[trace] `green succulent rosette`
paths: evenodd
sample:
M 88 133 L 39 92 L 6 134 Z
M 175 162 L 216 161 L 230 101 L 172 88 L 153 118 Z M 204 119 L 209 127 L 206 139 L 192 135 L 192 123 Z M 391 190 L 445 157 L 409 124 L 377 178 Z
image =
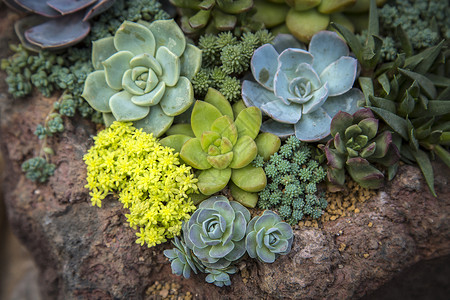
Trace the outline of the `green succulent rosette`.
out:
M 251 258 L 257 258 L 266 263 L 273 263 L 278 256 L 288 254 L 291 250 L 293 238 L 293 232 L 291 226 L 282 220 L 277 214 L 267 209 L 261 216 L 253 218 L 249 223 L 246 232 L 246 250 Z
M 164 255 L 170 259 L 171 265 L 172 273 L 180 276 L 182 275 L 186 278 L 190 278 L 191 271 L 197 274 L 199 270 L 200 272 L 204 272 L 204 267 L 198 259 L 186 245 L 182 239 L 181 241 L 178 237 L 174 237 L 174 239 L 172 242 L 175 248 L 168 250 L 164 250 Z
M 225 196 L 213 196 L 202 202 L 189 220 L 183 227 L 183 235 L 186 245 L 201 262 L 206 267 L 212 269 L 221 269 L 226 268 L 239 259 L 245 254 L 245 237 L 247 225 L 250 220 L 250 212 L 246 208 L 236 201 L 229 201 Z
M 194 101 L 193 87 L 190 81 L 200 68 L 201 64 L 201 50 L 191 44 L 187 44 L 183 33 L 174 20 L 160 20 L 149 23 L 144 22 L 136 23 L 125 21 L 119 28 L 114 36 L 101 39 L 93 43 L 92 62 L 96 70 L 88 75 L 82 95 L 95 110 L 102 112 L 107 127 L 115 120 L 124 122 L 133 121 L 135 127 L 142 128 L 145 132 L 152 133 L 157 137 L 161 135 L 172 125 L 174 117 L 186 111 Z
M 191 116 L 191 136 L 184 134 L 173 134 L 161 140 L 162 145 L 171 147 L 180 152 L 180 156 L 184 162 L 198 170 L 198 188 L 203 195 L 211 195 L 221 190 L 231 181 L 230 187 L 234 196 L 237 196 L 237 200 L 249 207 L 255 207 L 258 195 L 252 193 L 259 192 L 266 186 L 267 180 L 264 170 L 260 167 L 254 167 L 251 163 L 258 154 L 266 158 L 277 151 L 280 145 L 280 139 L 272 134 L 259 135 L 262 118 L 261 112 L 257 107 L 234 106 L 234 112 L 230 104 L 219 91 L 210 88 L 204 101 L 196 101 Z

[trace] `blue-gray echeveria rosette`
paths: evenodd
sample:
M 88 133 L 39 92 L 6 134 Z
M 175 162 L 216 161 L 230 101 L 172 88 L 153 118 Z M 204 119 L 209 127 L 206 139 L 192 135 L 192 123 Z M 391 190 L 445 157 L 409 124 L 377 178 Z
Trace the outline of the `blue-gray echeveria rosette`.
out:
M 185 36 L 173 19 L 155 21 L 151 23 L 141 22 L 137 23 L 126 21 L 121 25 L 113 37 L 103 38 L 93 43 L 92 58 L 93 65 L 96 70 L 88 75 L 82 95 L 95 110 L 103 113 L 105 122 L 108 127 L 115 120 L 124 122 L 133 121 L 135 126 L 157 137 L 161 135 L 172 125 L 174 117 L 186 111 L 194 101 L 193 87 L 190 81 L 201 67 L 201 50 L 186 42 Z
M 196 275 L 199 271 L 204 272 L 204 267 L 194 254 L 193 256 L 190 249 L 186 247 L 185 243 L 177 237 L 174 237 L 174 240 L 171 242 L 174 244 L 175 248 L 168 250 L 164 250 L 164 255 L 169 258 L 171 263 L 172 273 L 179 276 L 183 275 L 185 278 L 189 278 L 192 270 Z
M 293 238 L 293 232 L 291 226 L 282 220 L 277 214 L 267 209 L 261 216 L 255 217 L 249 222 L 246 233 L 246 250 L 251 258 L 257 258 L 266 263 L 273 263 L 278 256 L 288 254 L 291 250 Z
M 352 88 L 357 75 L 357 60 L 349 56 L 349 50 L 346 44 L 335 32 L 327 31 L 321 31 L 313 36 L 309 45 L 309 51 L 304 50 L 301 44 L 289 35 L 279 35 L 272 44 L 263 45 L 254 52 L 251 62 L 252 73 L 256 82 L 245 80 L 242 87 L 243 100 L 247 106 L 255 106 L 271 118 L 262 125 L 261 130 L 283 137 L 295 134 L 299 140 L 311 142 L 326 138 L 330 133 L 331 118 L 339 111 L 344 111 L 352 114 L 358 109 L 357 104 L 364 96 L 360 90 Z
M 229 201 L 225 196 L 213 196 L 202 202 L 186 224 L 184 222 L 183 231 L 183 236 L 187 247 L 191 249 L 193 253 L 202 263 L 205 267 L 213 269 L 223 269 L 228 267 L 234 262 L 242 257 L 246 253 L 245 242 L 245 237 L 247 225 L 250 219 L 250 211 L 236 201 Z

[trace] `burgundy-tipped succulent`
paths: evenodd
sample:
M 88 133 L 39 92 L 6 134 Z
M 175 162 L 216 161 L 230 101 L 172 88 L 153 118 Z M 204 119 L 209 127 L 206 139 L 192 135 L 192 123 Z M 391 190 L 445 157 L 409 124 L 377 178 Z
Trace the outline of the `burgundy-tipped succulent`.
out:
M 28 50 L 38 51 L 41 49 L 56 50 L 68 47 L 81 41 L 90 32 L 90 25 L 88 20 L 111 7 L 115 0 L 15 0 L 3 0 L 8 5 L 16 9 L 33 14 L 17 21 L 15 25 L 15 30 L 21 41 Z
M 389 167 L 399 161 L 400 156 L 399 151 L 396 146 L 392 143 L 392 137 L 391 132 L 387 131 L 378 132 L 378 121 L 369 108 L 359 110 L 352 115 L 341 111 L 335 115 L 331 122 L 331 134 L 333 138 L 323 147 L 328 161 L 328 180 L 332 190 L 339 190 L 343 185 L 345 181 L 345 170 L 347 170 L 352 179 L 365 188 L 370 188 L 374 189 L 382 187 L 384 176 L 377 166 Z

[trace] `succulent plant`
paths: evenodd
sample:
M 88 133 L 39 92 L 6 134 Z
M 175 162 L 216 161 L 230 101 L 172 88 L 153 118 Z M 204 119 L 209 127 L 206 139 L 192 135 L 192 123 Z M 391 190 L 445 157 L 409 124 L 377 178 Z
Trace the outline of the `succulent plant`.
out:
M 208 0 L 204 1 L 194 0 L 170 0 L 171 3 L 178 8 L 181 15 L 181 27 L 186 34 L 197 35 L 204 32 L 209 33 L 216 33 L 222 31 L 230 31 L 236 29 L 238 33 L 245 31 L 254 31 L 264 28 L 262 23 L 253 21 L 250 17 L 254 12 L 250 12 L 253 6 L 253 0 Z
M 327 137 L 330 133 L 331 118 L 340 110 L 353 114 L 357 109 L 357 102 L 363 99 L 363 95 L 359 89 L 351 89 L 357 75 L 357 60 L 349 56 L 349 50 L 344 41 L 340 39 L 336 33 L 328 31 L 323 31 L 318 33 L 313 37 L 309 46 L 309 52 L 300 48 L 301 44 L 295 41 L 293 37 L 288 35 L 278 36 L 274 41 L 274 45 L 266 44 L 256 50 L 251 61 L 251 69 L 256 82 L 247 80 L 243 82 L 242 95 L 246 106 L 255 106 L 259 108 L 272 119 L 264 123 L 261 130 L 284 136 L 295 134 L 298 139 L 304 141 L 317 141 Z M 296 48 L 290 48 L 292 44 Z
M 245 245 L 248 253 L 251 258 L 257 258 L 266 263 L 273 263 L 278 255 L 285 255 L 289 253 L 291 249 L 293 238 L 293 232 L 290 225 L 282 221 L 278 215 L 272 211 L 266 210 L 261 216 L 252 218 L 247 227 Z
M 213 196 L 202 202 L 189 220 L 183 227 L 183 236 L 187 247 L 191 249 L 193 253 L 202 263 L 206 268 L 222 269 L 228 267 L 234 262 L 241 258 L 245 253 L 245 237 L 247 224 L 250 220 L 250 212 L 246 208 L 236 201 L 229 201 L 225 196 Z
M 345 179 L 345 170 L 347 170 L 352 179 L 364 188 L 379 188 L 383 185 L 384 176 L 382 172 L 378 170 L 375 164 L 387 167 L 392 166 L 399 161 L 400 155 L 398 148 L 393 144 L 391 131 L 378 132 L 378 121 L 370 109 L 365 108 L 356 112 L 352 115 L 344 112 L 340 112 L 336 114 L 331 123 L 331 135 L 334 137 L 323 147 L 328 161 L 328 179 L 334 189 L 338 189 L 343 186 Z
M 187 44 L 183 33 L 174 20 L 160 20 L 149 23 L 136 23 L 125 21 L 117 31 L 114 37 L 107 37 L 94 42 L 93 47 L 92 61 L 96 70 L 88 75 L 82 95 L 95 110 L 103 113 L 106 125 L 110 124 L 114 121 L 134 121 L 135 126 L 157 137 L 163 134 L 171 125 L 175 116 L 185 112 L 193 102 L 193 89 L 190 80 L 200 68 L 201 62 L 201 51 L 191 44 Z
M 231 280 L 229 275 L 234 274 L 238 271 L 237 267 L 233 265 L 226 268 L 220 269 L 215 269 L 207 268 L 206 267 L 205 272 L 209 274 L 206 276 L 205 281 L 209 283 L 212 283 L 218 287 L 229 286 L 231 285 Z
M 41 49 L 55 50 L 71 46 L 79 42 L 88 35 L 90 28 L 88 20 L 104 11 L 113 5 L 115 0 L 81 0 L 77 1 L 57 0 L 46 1 L 40 0 L 4 0 L 6 4 L 16 9 L 35 14 L 19 20 L 15 25 L 16 33 L 25 47 L 30 50 L 37 51 Z
M 172 242 L 175 247 L 174 249 L 166 250 L 163 252 L 166 257 L 168 257 L 171 263 L 172 273 L 179 276 L 183 275 L 185 278 L 189 278 L 192 270 L 196 275 L 199 271 L 204 272 L 204 267 L 194 254 L 193 255 L 191 250 L 187 247 L 185 243 L 177 237 L 174 237 L 174 239 Z
M 216 90 L 210 88 L 204 101 L 196 101 L 191 116 L 191 124 L 194 137 L 176 134 L 167 137 L 161 140 L 162 144 L 173 148 L 180 152 L 180 156 L 184 162 L 200 171 L 198 177 L 198 186 L 201 193 L 205 195 L 210 195 L 223 189 L 231 180 L 234 185 L 232 189 L 238 194 L 253 193 L 264 189 L 266 182 L 266 176 L 262 167 L 255 167 L 250 164 L 258 153 L 265 153 L 265 158 L 277 151 L 280 144 L 279 138 L 271 134 L 258 136 L 261 123 L 261 111 L 255 107 L 244 108 L 240 111 L 234 112 L 229 102 Z M 244 205 L 252 207 L 256 205 L 257 198 L 256 194 L 244 201 Z

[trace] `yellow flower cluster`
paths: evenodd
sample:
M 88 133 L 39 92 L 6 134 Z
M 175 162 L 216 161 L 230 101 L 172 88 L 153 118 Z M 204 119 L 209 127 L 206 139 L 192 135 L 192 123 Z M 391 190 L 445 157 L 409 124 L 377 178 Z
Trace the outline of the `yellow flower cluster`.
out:
M 174 153 L 172 148 L 161 146 L 153 136 L 134 128 L 131 123 L 114 122 L 110 127 L 102 131 L 94 138 L 95 144 L 83 158 L 87 166 L 87 183 L 86 188 L 90 189 L 92 205 L 101 207 L 101 201 L 109 194 L 119 194 L 119 200 L 130 213 L 125 215 L 133 229 L 141 228 L 136 242 L 142 245 L 146 243 L 149 247 L 165 242 L 167 238 L 172 238 L 180 233 L 182 221 L 187 221 L 190 217 L 190 213 L 196 209 L 188 195 L 193 192 L 197 192 L 196 179 L 192 173 L 190 167 L 179 163 L 178 153 Z

